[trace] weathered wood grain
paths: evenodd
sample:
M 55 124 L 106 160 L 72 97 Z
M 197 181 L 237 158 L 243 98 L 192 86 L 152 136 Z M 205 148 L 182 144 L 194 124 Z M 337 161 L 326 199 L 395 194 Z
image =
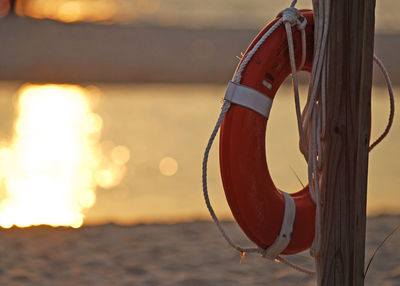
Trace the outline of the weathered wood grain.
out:
M 317 258 L 318 285 L 355 286 L 364 285 L 365 232 L 366 224 L 366 208 L 368 161 L 368 151 L 370 131 L 370 121 L 372 69 L 374 33 L 374 20 L 375 0 L 352 0 L 350 1 L 331 1 L 331 17 L 328 44 L 329 48 L 328 57 L 329 69 L 326 86 L 328 92 L 327 97 L 327 130 L 324 142 L 324 156 L 322 190 L 322 246 L 320 254 Z

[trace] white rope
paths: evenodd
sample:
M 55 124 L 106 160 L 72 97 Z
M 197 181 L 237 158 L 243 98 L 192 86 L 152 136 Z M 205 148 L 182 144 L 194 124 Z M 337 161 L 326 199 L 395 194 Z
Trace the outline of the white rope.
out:
M 252 58 L 259 48 L 272 33 L 283 23 L 283 19 L 281 17 L 261 38 L 252 49 L 248 54 L 247 53 L 234 77 L 233 82 L 239 84 L 241 80 L 241 76 L 243 71 L 246 67 L 249 62 Z
M 234 77 L 233 83 L 240 84 L 242 73 L 251 59 L 260 47 L 281 24 L 285 25 L 287 35 L 292 76 L 292 80 L 300 141 L 300 150 L 303 154 L 308 164 L 308 174 L 310 194 L 316 203 L 316 222 L 315 237 L 309 253 L 313 256 L 318 255 L 320 249 L 321 211 L 320 186 L 322 178 L 320 173 L 322 166 L 322 142 L 326 129 L 326 98 L 327 56 L 327 44 L 329 21 L 329 5 L 318 5 L 315 13 L 323 16 L 317 17 L 315 39 L 315 50 L 312 70 L 312 74 L 307 101 L 303 111 L 301 113 L 298 87 L 297 72 L 293 43 L 292 26 L 296 25 L 301 34 L 302 46 L 302 57 L 299 69 L 303 67 L 306 57 L 305 19 L 298 10 L 294 8 L 297 1 L 293 0 L 291 6 L 278 14 L 283 16 L 265 33 L 243 60 Z M 271 259 L 289 266 L 298 271 L 315 276 L 316 272 L 295 264 L 275 253 L 271 254 L 268 250 L 257 247 L 243 247 L 236 245 L 225 231 L 214 211 L 209 199 L 207 183 L 207 168 L 209 152 L 223 120 L 231 105 L 230 101 L 224 101 L 219 117 L 208 142 L 204 155 L 202 169 L 203 194 L 208 209 L 216 225 L 227 242 L 242 255 L 246 253 L 258 253 L 264 258 Z M 386 137 L 393 123 L 394 109 L 394 99 L 392 86 L 386 70 L 380 60 L 374 55 L 375 60 L 383 74 L 389 91 L 390 99 L 390 113 L 387 128 L 370 147 L 370 151 Z
M 277 14 L 280 15 L 281 13 L 284 19 L 285 27 L 287 38 L 289 53 L 292 75 L 292 82 L 293 90 L 295 97 L 295 101 L 296 111 L 298 123 L 298 129 L 300 140 L 300 145 L 305 146 L 306 139 L 305 138 L 305 134 L 302 129 L 302 123 L 300 107 L 298 86 L 297 71 L 295 59 L 293 39 L 292 32 L 292 25 L 298 24 L 298 28 L 302 33 L 302 41 L 306 42 L 305 35 L 305 30 L 304 32 L 306 22 L 305 17 L 301 16 L 304 20 L 300 22 L 299 19 L 300 12 L 294 7 L 290 7 Z M 300 70 L 302 68 L 305 62 L 306 56 L 306 49 L 303 48 L 302 53 L 302 57 Z M 302 43 L 302 47 L 306 47 L 306 43 Z
M 390 78 L 387 71 L 382 62 L 375 54 L 374 56 L 374 61 L 378 66 L 379 69 L 384 77 L 385 82 L 387 86 L 390 100 L 390 112 L 388 122 L 386 127 L 382 134 L 370 145 L 369 150 L 370 151 L 380 143 L 388 134 L 392 126 L 393 122 L 395 109 L 394 96 L 392 85 Z
M 326 90 L 325 86 L 327 73 L 327 46 L 330 15 L 330 5 L 322 1 L 314 1 L 314 17 L 315 21 L 314 38 L 314 56 L 310 83 L 307 100 L 301 116 L 298 120 L 302 120 L 302 132 L 308 135 L 308 144 L 304 146 L 300 145 L 300 150 L 305 156 L 308 166 L 308 171 L 309 191 L 316 204 L 315 231 L 314 241 L 310 249 L 310 254 L 315 257 L 319 252 L 321 246 L 320 242 L 321 232 L 321 196 L 320 189 L 322 178 L 321 174 L 322 164 L 322 141 L 324 137 L 326 128 Z M 298 99 L 296 102 L 296 109 L 301 108 L 297 105 Z

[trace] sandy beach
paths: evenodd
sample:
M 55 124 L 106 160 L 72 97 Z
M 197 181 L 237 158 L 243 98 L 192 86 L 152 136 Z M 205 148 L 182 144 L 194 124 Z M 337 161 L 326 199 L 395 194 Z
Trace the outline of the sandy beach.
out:
M 194 222 L 173 224 L 153 224 L 129 226 L 120 226 L 111 224 L 96 226 L 86 226 L 80 229 L 37 227 L 25 229 L 0 230 L 0 285 L 112 285 L 175 285 L 179 286 L 238 285 L 316 285 L 313 278 L 271 261 L 266 260 L 254 255 L 247 255 L 240 264 L 240 256 L 228 246 L 211 222 Z M 368 273 L 365 285 L 389 286 L 400 285 L 400 233 L 396 233 L 387 242 L 378 253 Z M 368 261 L 373 251 L 384 238 L 400 221 L 399 216 L 381 216 L 368 219 L 367 248 L 366 256 Z M 236 241 L 246 245 L 246 239 L 232 222 L 224 223 Z M 293 257 L 293 260 L 311 268 L 314 261 L 305 253 Z

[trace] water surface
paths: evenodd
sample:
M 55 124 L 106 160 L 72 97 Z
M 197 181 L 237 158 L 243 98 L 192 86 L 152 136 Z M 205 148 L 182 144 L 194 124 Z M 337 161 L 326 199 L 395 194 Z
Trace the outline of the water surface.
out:
M 177 85 L 145 84 L 120 85 L 98 84 L 101 94 L 94 111 L 102 117 L 102 129 L 101 141 L 116 145 L 126 146 L 130 151 L 130 159 L 126 165 L 126 173 L 120 184 L 110 189 L 98 188 L 96 202 L 86 213 L 86 223 L 113 221 L 124 223 L 147 221 L 189 220 L 195 218 L 209 218 L 202 196 L 201 181 L 201 165 L 203 153 L 211 131 L 219 113 L 225 89 L 224 85 L 183 84 Z M 298 175 L 302 182 L 306 183 L 306 165 L 298 150 L 298 139 L 293 100 L 290 86 L 283 86 L 275 99 L 268 125 L 267 144 L 268 163 L 273 179 L 278 187 L 288 192 L 294 192 L 302 187 L 292 170 Z M 389 213 L 399 213 L 398 203 L 400 196 L 398 192 L 400 165 L 398 158 L 398 147 L 400 143 L 400 125 L 396 118 L 392 131 L 386 140 L 373 151 L 370 157 L 369 189 L 368 198 L 368 214 Z M 219 174 L 218 139 L 211 153 L 208 173 L 210 194 L 218 214 L 223 217 L 230 217 L 230 212 L 225 200 Z M 2 83 L 0 87 L 0 105 L 1 109 L 0 134 L 2 141 L 11 139 L 14 118 L 13 104 L 19 84 L 13 83 Z M 373 96 L 372 137 L 376 138 L 385 127 L 388 115 L 388 98 L 385 87 L 374 87 Z M 306 87 L 302 87 L 303 95 Z

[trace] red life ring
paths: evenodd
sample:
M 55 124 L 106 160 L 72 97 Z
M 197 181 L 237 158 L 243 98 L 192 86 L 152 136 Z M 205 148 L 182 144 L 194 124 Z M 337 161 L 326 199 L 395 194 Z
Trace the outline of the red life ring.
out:
M 265 139 L 267 118 L 245 107 L 233 103 L 225 116 L 221 126 L 220 141 L 220 170 L 227 201 L 236 220 L 248 237 L 262 249 L 272 245 L 280 233 L 285 207 L 285 200 L 283 195 L 277 190 L 270 176 L 266 160 L 265 147 Z M 259 48 L 245 68 L 242 73 L 240 85 L 248 87 L 259 92 L 273 100 L 278 89 L 282 83 L 291 73 L 286 32 L 284 25 L 280 25 Z M 314 238 L 315 218 L 315 205 L 311 198 L 307 187 L 291 195 L 296 205 L 296 213 L 290 242 L 282 254 L 294 254 L 309 248 Z M 307 19 L 306 33 L 307 45 L 307 56 L 305 64 L 302 70 L 311 71 L 313 55 L 314 29 L 313 12 L 309 10 L 301 10 L 302 15 Z M 293 38 L 297 67 L 301 60 L 302 49 L 300 32 L 293 27 Z M 278 19 L 277 18 L 263 29 L 248 48 L 242 62 L 246 55 Z

